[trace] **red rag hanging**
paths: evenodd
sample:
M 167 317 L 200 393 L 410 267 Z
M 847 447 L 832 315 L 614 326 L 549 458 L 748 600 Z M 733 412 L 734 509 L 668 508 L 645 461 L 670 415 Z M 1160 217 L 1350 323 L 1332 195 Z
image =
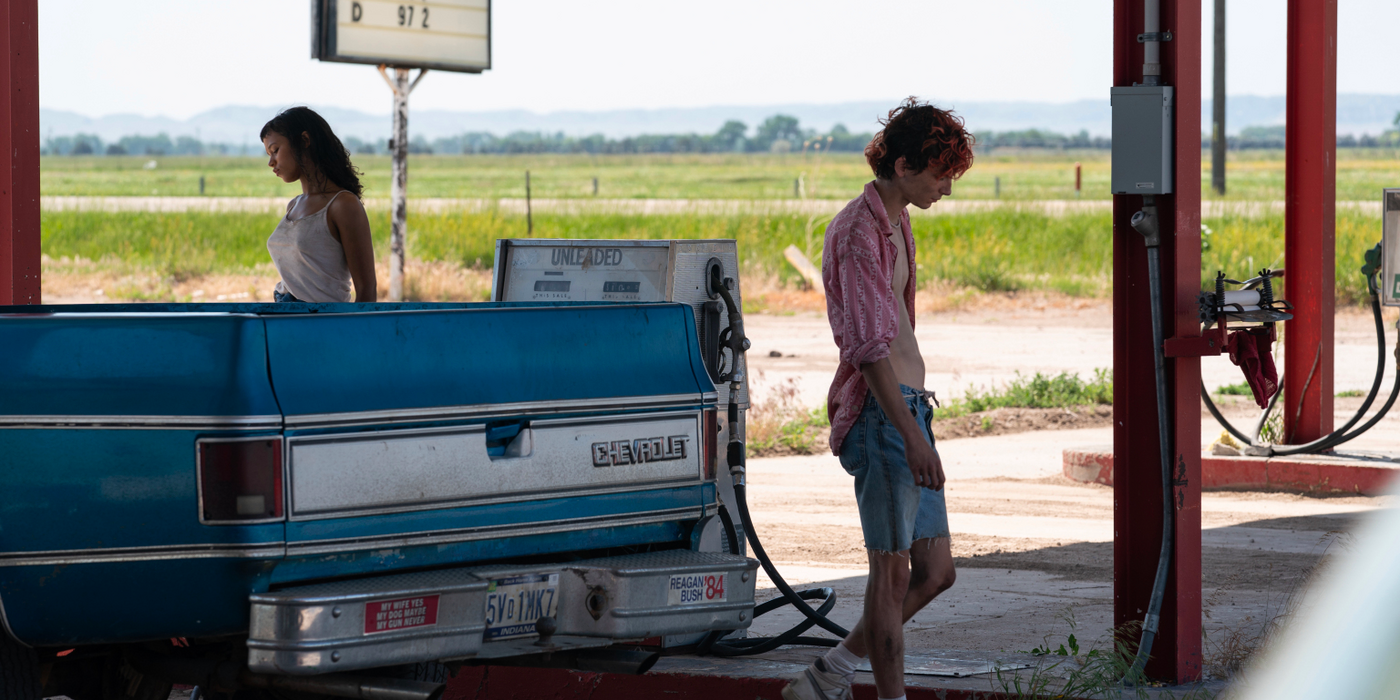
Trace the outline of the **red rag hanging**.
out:
M 1242 369 L 1246 380 L 1251 389 L 1257 404 L 1262 408 L 1267 406 L 1268 399 L 1276 389 L 1276 376 L 1271 382 L 1264 374 L 1257 342 L 1258 336 L 1249 329 L 1242 329 L 1231 332 L 1227 341 L 1227 348 L 1231 361 Z
M 1272 357 L 1271 348 L 1274 337 L 1274 327 L 1257 327 L 1249 329 L 1255 336 L 1256 352 L 1260 365 L 1260 371 L 1263 381 L 1263 397 L 1260 403 L 1261 408 L 1267 407 L 1267 403 L 1279 389 L 1276 367 Z

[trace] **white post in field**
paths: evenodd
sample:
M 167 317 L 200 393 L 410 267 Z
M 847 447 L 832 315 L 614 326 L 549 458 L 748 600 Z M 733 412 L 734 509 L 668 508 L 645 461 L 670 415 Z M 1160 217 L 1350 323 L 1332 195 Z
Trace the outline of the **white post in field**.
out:
M 400 302 L 404 300 L 403 294 L 406 226 L 406 196 L 408 141 L 408 97 L 426 73 L 428 69 L 421 69 L 417 78 L 410 82 L 408 68 L 394 68 L 394 78 L 389 77 L 386 66 L 381 64 L 378 69 L 394 93 L 393 136 L 390 145 L 392 160 L 390 254 L 388 302 Z

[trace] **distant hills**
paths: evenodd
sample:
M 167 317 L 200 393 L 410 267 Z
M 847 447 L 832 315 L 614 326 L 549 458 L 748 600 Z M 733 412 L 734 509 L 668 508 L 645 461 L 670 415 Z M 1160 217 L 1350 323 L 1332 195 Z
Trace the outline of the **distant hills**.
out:
M 740 120 L 752 128 L 776 113 L 797 117 L 802 127 L 826 131 L 839 122 L 855 133 L 877 129 L 876 120 L 897 102 L 893 100 L 830 104 L 802 104 L 746 105 L 638 110 L 533 112 L 520 110 L 474 112 L 431 110 L 411 111 L 410 134 L 432 140 L 476 131 L 502 135 L 519 131 L 569 134 L 575 136 L 598 134 L 613 138 L 647 134 L 714 133 L 728 120 Z M 40 109 L 41 134 L 44 139 L 85 133 L 94 134 L 109 142 L 131 135 L 193 136 L 207 143 L 257 146 L 260 126 L 277 111 L 277 107 L 227 106 L 206 111 L 184 120 L 117 113 L 96 118 L 62 110 Z M 1093 136 L 1109 136 L 1111 129 L 1110 107 L 1106 99 L 1084 100 L 1065 103 L 935 101 L 958 111 L 975 131 L 1010 131 L 1034 128 L 1071 135 L 1086 131 Z M 1338 133 L 1343 134 L 1378 134 L 1390 127 L 1400 107 L 1400 95 L 1343 94 L 1338 96 Z M 1247 127 L 1283 124 L 1286 98 L 1239 95 L 1228 99 L 1227 130 L 1232 135 Z M 339 135 L 375 142 L 388 136 L 391 126 L 389 114 L 371 114 L 343 108 L 313 105 L 332 125 Z M 1201 117 L 1203 133 L 1210 131 L 1210 101 L 1204 101 Z

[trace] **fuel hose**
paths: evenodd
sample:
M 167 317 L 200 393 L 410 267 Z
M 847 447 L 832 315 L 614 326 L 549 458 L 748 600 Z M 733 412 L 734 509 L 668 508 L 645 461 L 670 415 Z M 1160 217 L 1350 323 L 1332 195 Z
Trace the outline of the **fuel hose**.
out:
M 737 397 L 743 377 L 739 374 L 739 360 L 750 346 L 743 329 L 742 313 L 729 290 L 730 280 L 713 279 L 710 287 L 723 298 L 729 318 L 729 325 L 721 343 L 731 351 L 728 415 L 730 440 L 727 455 L 734 482 L 734 492 L 746 539 L 753 553 L 781 595 L 754 607 L 753 619 L 790 604 L 805 617 L 801 622 L 777 636 L 724 639 L 729 630 L 712 631 L 696 647 L 696 653 L 703 655 L 734 656 L 759 654 L 790 644 L 833 647 L 849 634 L 848 630 L 826 617 L 834 608 L 837 598 L 834 589 L 825 587 L 796 591 L 786 582 L 769 557 L 758 536 L 749 510 L 745 477 L 746 456 L 744 443 L 739 438 Z M 719 514 L 731 552 L 738 552 L 738 538 L 731 514 L 725 506 L 720 505 Z M 838 638 L 807 636 L 803 634 L 817 625 Z M 807 600 L 823 600 L 818 608 L 813 609 Z

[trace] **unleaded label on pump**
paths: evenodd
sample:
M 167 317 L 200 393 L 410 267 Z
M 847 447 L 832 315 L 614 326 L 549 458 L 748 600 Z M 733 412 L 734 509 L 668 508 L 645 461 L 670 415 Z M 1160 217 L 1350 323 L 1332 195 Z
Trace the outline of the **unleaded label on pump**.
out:
M 727 573 L 671 575 L 668 588 L 668 605 L 688 605 L 723 602 L 727 600 L 726 588 Z

